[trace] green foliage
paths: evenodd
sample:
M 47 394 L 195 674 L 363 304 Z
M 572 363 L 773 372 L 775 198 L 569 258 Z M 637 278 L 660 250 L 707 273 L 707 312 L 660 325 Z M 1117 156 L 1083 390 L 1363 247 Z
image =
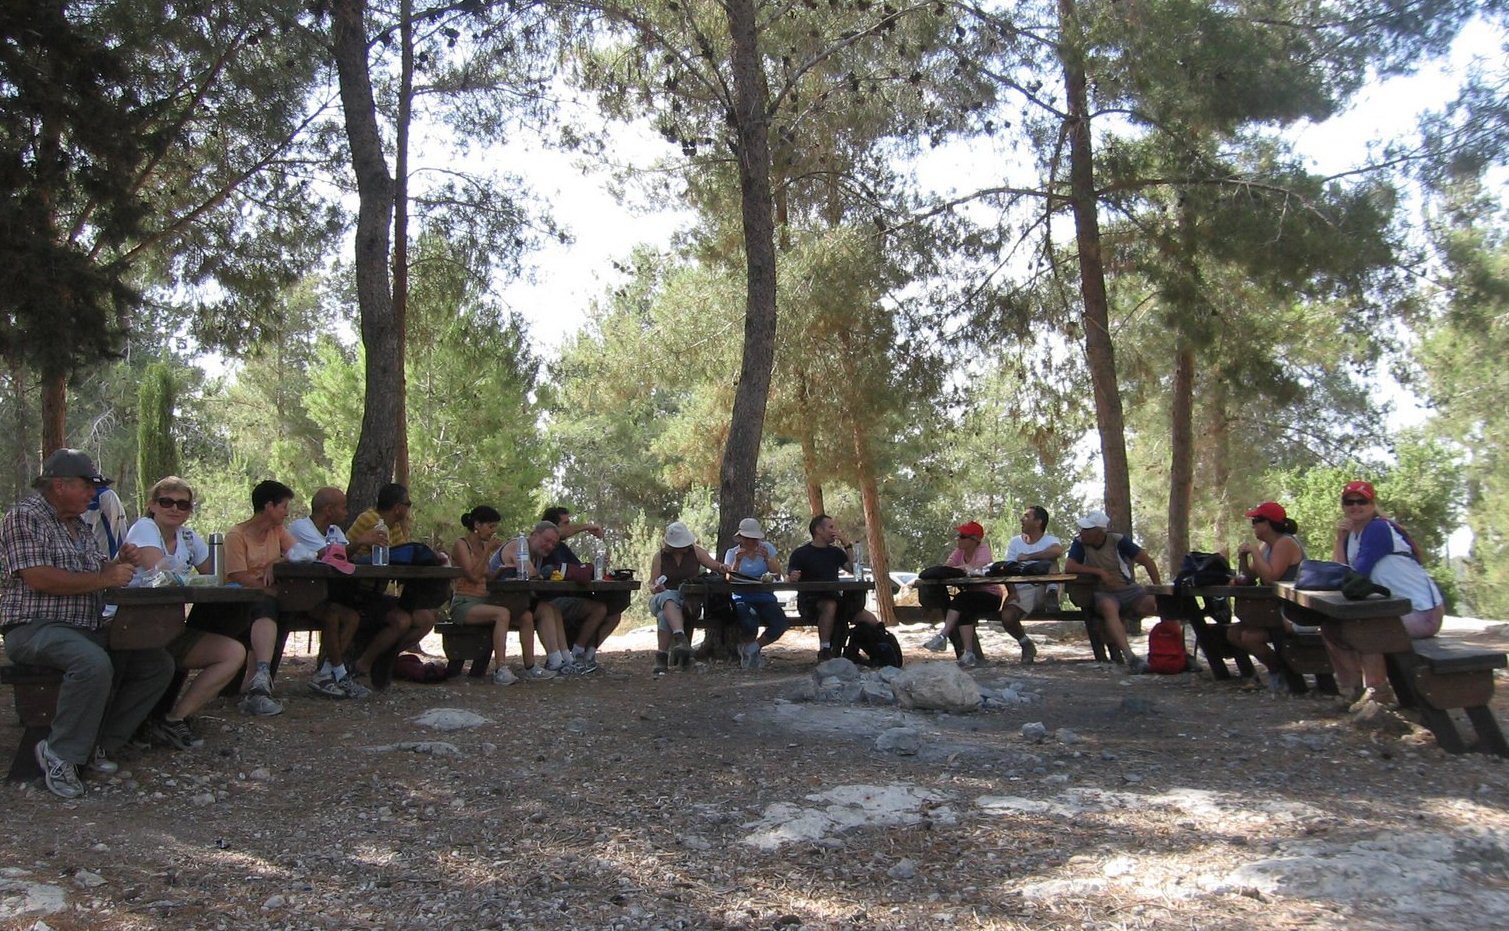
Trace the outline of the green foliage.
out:
M 177 389 L 172 366 L 163 360 L 149 365 L 144 373 L 138 396 L 138 463 L 137 476 L 138 500 L 145 503 L 148 489 L 162 477 L 179 474 L 179 460 L 177 442 L 174 433 L 174 415 L 177 398 Z

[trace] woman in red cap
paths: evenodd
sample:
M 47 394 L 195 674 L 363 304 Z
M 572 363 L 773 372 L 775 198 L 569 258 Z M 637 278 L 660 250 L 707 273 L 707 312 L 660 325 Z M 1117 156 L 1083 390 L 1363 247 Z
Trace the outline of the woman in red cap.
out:
M 1246 512 L 1259 545 L 1244 542 L 1238 546 L 1240 574 L 1260 584 L 1294 580 L 1305 554 L 1297 538 L 1298 526 L 1277 502 L 1267 501 Z M 1269 671 L 1269 689 L 1278 694 L 1284 688 L 1283 663 L 1269 643 L 1267 630 L 1239 622 L 1227 628 L 1227 639 L 1236 647 L 1257 658 Z
M 1436 635 L 1444 619 L 1444 600 L 1440 590 L 1423 566 L 1419 549 L 1399 525 L 1377 513 L 1375 489 L 1370 482 L 1358 480 L 1346 484 L 1340 497 L 1344 515 L 1338 523 L 1332 558 L 1391 591 L 1394 597 L 1410 599 L 1412 611 L 1400 618 L 1411 637 L 1418 640 Z M 1362 654 L 1327 637 L 1325 641 L 1342 695 L 1353 699 L 1351 710 L 1359 710 L 1371 701 L 1390 703 L 1396 700 L 1388 681 L 1385 660 L 1381 654 Z
M 961 666 L 972 667 L 978 664 L 978 644 L 974 630 L 979 619 L 999 612 L 1004 594 L 1003 588 L 997 584 L 965 588 L 950 599 L 942 630 L 923 645 L 932 652 L 942 652 L 955 628 L 959 629 L 963 651 L 958 659 Z M 979 574 L 994 561 L 990 546 L 983 542 L 984 528 L 978 522 L 970 521 L 957 527 L 957 546 L 945 561 L 945 565 L 964 569 L 972 574 Z

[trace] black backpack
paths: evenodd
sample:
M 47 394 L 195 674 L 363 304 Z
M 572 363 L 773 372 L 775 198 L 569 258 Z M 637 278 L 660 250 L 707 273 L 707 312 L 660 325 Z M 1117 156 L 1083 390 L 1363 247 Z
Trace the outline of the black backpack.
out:
M 1190 588 L 1227 585 L 1231 584 L 1234 574 L 1224 556 L 1220 554 L 1191 551 L 1184 556 L 1179 573 L 1175 576 L 1174 587 L 1176 592 L 1182 592 Z
M 841 655 L 857 665 L 873 667 L 891 666 L 900 668 L 904 663 L 900 644 L 896 636 L 882 625 L 859 623 L 851 626 L 847 632 L 847 637 L 840 647 Z

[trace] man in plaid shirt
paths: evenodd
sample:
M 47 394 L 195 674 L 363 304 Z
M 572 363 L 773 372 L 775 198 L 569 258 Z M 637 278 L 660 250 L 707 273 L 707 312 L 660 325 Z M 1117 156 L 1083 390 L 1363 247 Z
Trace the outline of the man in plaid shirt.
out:
M 135 571 L 129 560 L 136 547 L 123 544 L 115 560 L 107 561 L 80 516 L 88 507 L 98 486 L 107 483 L 86 453 L 73 449 L 59 449 L 46 459 L 34 491 L 0 519 L 0 568 L 5 572 L 0 588 L 0 621 L 6 654 L 13 662 L 55 668 L 65 673 L 49 735 L 37 744 L 36 755 L 49 791 L 63 798 L 77 798 L 85 793 L 76 768 L 81 765 L 106 776 L 119 769 L 108 757 L 126 742 L 170 684 L 175 663 L 165 649 L 110 651 L 108 621 L 102 617 L 104 589 L 128 585 Z

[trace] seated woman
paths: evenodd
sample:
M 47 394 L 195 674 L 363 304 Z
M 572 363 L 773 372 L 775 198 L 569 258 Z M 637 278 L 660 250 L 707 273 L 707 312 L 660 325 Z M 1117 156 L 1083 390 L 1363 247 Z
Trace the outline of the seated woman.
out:
M 1292 581 L 1297 576 L 1299 564 L 1306 557 L 1297 538 L 1298 527 L 1280 504 L 1265 502 L 1246 512 L 1260 546 L 1245 541 L 1238 546 L 1239 573 L 1256 583 L 1267 585 L 1279 581 Z M 1269 642 L 1269 631 L 1239 622 L 1227 627 L 1226 636 L 1232 645 L 1259 659 L 1269 671 L 1269 690 L 1280 694 L 1284 688 L 1283 664 Z
M 1432 638 L 1443 624 L 1445 607 L 1442 593 L 1422 565 L 1418 549 L 1400 526 L 1377 512 L 1375 488 L 1367 481 L 1353 481 L 1344 487 L 1341 497 L 1343 516 L 1337 526 L 1332 560 L 1345 563 L 1377 584 L 1388 588 L 1395 597 L 1410 599 L 1412 611 L 1400 618 L 1412 639 Z M 1385 660 L 1381 654 L 1362 654 L 1326 636 L 1325 641 L 1342 697 L 1352 699 L 1350 710 L 1360 710 L 1370 702 L 1391 703 L 1397 701 L 1388 680 Z
M 178 697 L 165 696 L 159 710 L 144 721 L 139 733 L 147 742 L 165 744 L 182 750 L 202 746 L 205 740 L 195 733 L 188 719 L 218 695 L 236 676 L 245 662 L 246 649 L 239 641 L 223 635 L 188 627 L 167 646 L 180 672 L 200 672 Z M 190 484 L 175 475 L 160 479 L 150 488 L 146 500 L 146 513 L 128 531 L 124 541 L 138 547 L 130 560 L 138 568 L 130 586 L 142 586 L 153 572 L 164 571 L 185 577 L 193 569 L 207 575 L 210 571 L 210 552 L 205 540 L 185 525 L 194 507 L 194 494 Z
M 498 573 L 488 567 L 492 556 L 504 543 L 495 534 L 502 515 L 489 505 L 479 505 L 460 517 L 468 532 L 454 543 L 450 553 L 451 561 L 463 574 L 454 583 L 449 615 L 453 623 L 468 625 L 491 625 L 493 650 L 496 664 L 492 682 L 501 685 L 513 684 L 518 679 L 506 664 L 507 635 L 512 621 L 508 608 L 487 602 L 487 582 Z M 534 630 L 532 613 L 525 611 L 519 620 L 521 652 L 526 667 L 534 667 Z
M 657 647 L 653 675 L 665 674 L 672 657 L 680 665 L 689 661 L 691 653 L 689 640 L 685 628 L 685 603 L 679 588 L 682 583 L 697 577 L 702 569 L 723 573 L 725 567 L 697 544 L 695 536 L 683 522 L 677 521 L 667 525 L 662 547 L 652 559 L 650 577 L 653 581 L 650 611 L 657 621 Z
M 978 664 L 978 643 L 975 629 L 979 619 L 992 616 L 1001 610 L 1004 591 L 999 584 L 964 588 L 949 600 L 942 630 L 923 645 L 932 652 L 941 652 L 957 626 L 963 648 L 958 665 L 972 667 Z M 990 547 L 983 542 L 984 530 L 979 522 L 969 521 L 957 527 L 957 545 L 945 561 L 945 565 L 973 572 L 983 569 L 995 561 Z
M 761 649 L 778 640 L 789 626 L 784 610 L 772 592 L 741 592 L 736 590 L 732 598 L 741 630 L 740 660 L 742 669 L 757 669 L 764 665 Z M 765 575 L 780 575 L 781 567 L 775 547 L 764 539 L 762 528 L 756 518 L 741 519 L 735 538 L 736 545 L 725 553 L 723 569 L 750 578 L 758 579 Z M 757 636 L 762 620 L 766 628 L 764 634 Z

